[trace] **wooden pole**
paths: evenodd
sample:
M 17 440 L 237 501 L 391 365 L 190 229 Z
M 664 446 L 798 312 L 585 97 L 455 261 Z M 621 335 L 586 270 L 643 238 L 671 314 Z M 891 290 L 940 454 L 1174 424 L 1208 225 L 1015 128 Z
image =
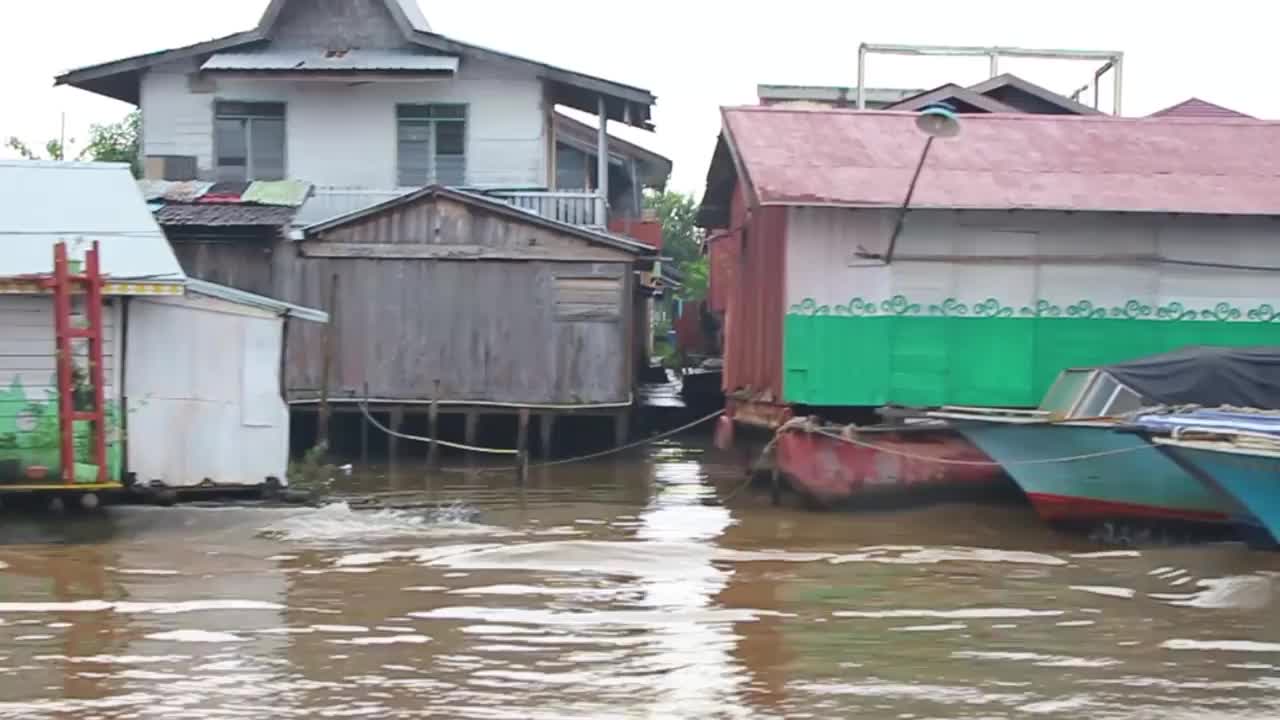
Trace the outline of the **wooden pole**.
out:
M 330 321 L 326 329 L 325 343 L 322 361 L 320 399 L 316 446 L 324 446 L 327 454 L 330 437 L 331 410 L 329 401 L 331 376 L 334 355 L 336 350 L 336 337 L 338 323 L 337 312 L 337 296 L 340 276 L 335 272 L 331 278 L 327 308 L 330 316 Z
M 530 413 L 529 408 L 520 408 L 518 415 L 517 447 L 518 455 L 518 479 L 521 485 L 527 484 L 528 474 L 528 428 Z
M 468 410 L 465 414 L 464 440 L 466 444 L 475 446 L 477 440 L 479 413 L 474 410 Z
M 396 434 L 389 435 L 388 456 L 388 462 L 391 468 L 391 471 L 394 475 L 398 457 L 399 439 Z M 404 410 L 402 406 L 396 406 L 390 412 L 390 429 L 395 433 L 399 433 L 402 427 L 404 414 Z
M 551 458 L 553 451 L 554 429 L 557 415 L 550 413 L 539 415 L 540 449 L 543 458 L 547 459 Z
M 615 440 L 615 446 L 619 447 L 627 443 L 629 436 L 629 431 L 630 409 L 626 408 L 616 413 L 614 418 Z
M 438 405 L 440 380 L 436 380 L 434 384 L 434 393 L 429 406 L 428 412 L 429 434 L 431 441 L 428 451 L 428 465 L 431 469 L 437 467 L 439 456 L 439 446 L 437 441 L 439 437 L 438 430 Z
M 781 505 L 781 495 L 780 472 L 775 460 L 774 465 L 771 471 L 771 502 L 774 507 Z

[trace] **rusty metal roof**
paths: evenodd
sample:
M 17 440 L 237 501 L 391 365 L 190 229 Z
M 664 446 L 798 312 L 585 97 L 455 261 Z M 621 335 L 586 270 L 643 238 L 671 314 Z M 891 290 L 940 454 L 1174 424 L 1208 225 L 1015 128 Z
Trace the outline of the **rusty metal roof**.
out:
M 1229 118 L 1252 118 L 1252 116 L 1198 98 L 1193 97 L 1151 114 L 1150 117 L 1197 117 L 1202 118 L 1206 117 Z
M 265 226 L 282 227 L 291 225 L 298 208 L 289 207 L 239 204 L 233 203 L 219 204 L 197 203 L 167 203 L 155 210 L 156 221 L 163 226 L 202 226 L 207 227 L 222 226 Z
M 934 142 L 912 200 L 912 208 L 1204 213 L 1239 215 L 1280 215 L 1280 123 L 1241 119 L 1179 119 L 990 114 L 963 116 L 960 136 Z M 706 202 L 719 204 L 728 184 L 721 175 L 735 166 L 745 173 L 753 199 L 764 205 L 819 205 L 872 208 L 900 206 L 927 138 L 915 127 L 913 113 L 752 107 L 724 109 L 725 138 L 733 163 L 713 162 Z

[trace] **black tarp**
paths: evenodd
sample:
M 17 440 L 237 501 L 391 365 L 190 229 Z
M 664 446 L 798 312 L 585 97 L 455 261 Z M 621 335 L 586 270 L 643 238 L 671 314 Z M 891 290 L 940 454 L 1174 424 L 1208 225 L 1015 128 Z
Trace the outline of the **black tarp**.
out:
M 1280 347 L 1226 348 L 1197 346 L 1100 368 L 1148 400 L 1166 404 L 1192 404 L 1210 407 L 1226 405 L 1264 409 L 1280 409 Z

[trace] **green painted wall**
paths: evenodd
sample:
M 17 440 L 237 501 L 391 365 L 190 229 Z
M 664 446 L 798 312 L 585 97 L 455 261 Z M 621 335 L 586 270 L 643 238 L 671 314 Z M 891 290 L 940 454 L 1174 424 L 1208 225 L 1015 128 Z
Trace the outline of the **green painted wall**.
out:
M 39 399 L 30 398 L 19 377 L 15 377 L 7 388 L 0 387 L 0 484 L 24 482 L 27 468 L 38 465 L 49 469 L 45 482 L 57 482 L 61 475 L 60 446 L 56 391 L 46 391 L 46 397 Z M 115 403 L 108 402 L 106 411 L 108 430 L 108 459 L 111 479 L 119 480 L 121 464 L 121 444 L 114 439 L 118 437 L 117 409 Z M 89 423 L 80 422 L 76 424 L 75 437 L 77 463 L 92 463 Z M 89 467 L 82 467 L 77 470 L 78 481 L 94 482 L 97 474 Z
M 1096 307 L 1086 300 L 1065 307 L 1042 302 L 1036 307 L 1009 308 L 993 300 L 968 306 L 949 300 L 937 305 L 916 304 L 900 296 L 880 303 L 855 299 L 845 306 L 823 306 L 808 300 L 790 308 L 784 327 L 784 396 L 787 402 L 826 406 L 935 405 L 1035 406 L 1062 368 L 1118 362 L 1192 345 L 1280 345 L 1280 313 L 1267 305 L 1249 309 L 1220 304 L 1209 309 L 1188 309 L 1175 302 L 1159 308 L 1132 302 L 1114 308 Z

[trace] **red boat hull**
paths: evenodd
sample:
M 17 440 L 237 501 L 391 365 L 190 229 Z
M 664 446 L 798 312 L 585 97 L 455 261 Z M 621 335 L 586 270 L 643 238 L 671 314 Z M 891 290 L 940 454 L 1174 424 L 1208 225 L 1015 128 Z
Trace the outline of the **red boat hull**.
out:
M 1175 521 L 1193 523 L 1231 523 L 1232 519 L 1227 513 L 1166 508 L 1155 506 L 1115 502 L 1040 493 L 1029 493 L 1028 497 L 1038 514 L 1047 522 L 1060 523 L 1090 523 L 1101 519 L 1120 519 L 1138 521 Z
M 778 438 L 775 455 L 779 470 L 797 492 L 823 506 L 873 506 L 910 504 L 931 499 L 973 499 L 1016 493 L 1016 486 L 990 458 L 956 433 L 942 428 L 928 431 L 861 433 L 857 438 L 868 445 L 857 445 L 823 434 L 800 429 L 783 431 Z

